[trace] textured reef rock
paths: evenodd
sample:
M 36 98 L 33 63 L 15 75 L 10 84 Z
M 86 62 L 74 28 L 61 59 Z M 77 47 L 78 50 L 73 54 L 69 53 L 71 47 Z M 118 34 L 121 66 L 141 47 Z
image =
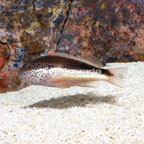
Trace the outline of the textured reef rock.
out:
M 59 44 L 56 51 L 58 51 L 76 54 L 84 54 L 88 52 L 88 51 L 92 53 L 103 62 L 108 62 L 133 61 L 140 60 L 144 59 L 144 1 L 136 0 L 115 0 L 117 1 L 109 0 L 83 0 L 81 1 L 73 1 L 69 13 Z
M 131 61 L 144 60 L 144 1 L 142 0 L 78 0 L 6 0 L 2 0 L 0 3 L 0 92 L 2 92 L 16 89 L 20 84 L 17 74 L 19 69 L 23 63 L 40 56 L 46 55 L 50 53 L 57 52 L 71 53 L 75 55 L 84 55 L 88 52 L 90 52 L 103 62 L 119 62 L 121 61 L 126 62 Z
M 50 51 L 55 51 L 63 25 L 65 21 L 67 10 L 68 10 L 70 1 L 64 0 L 12 0 L 8 1 L 4 0 L 0 3 L 0 91 L 10 90 L 15 87 L 19 84 L 19 80 L 17 76 L 18 69 L 22 66 L 23 63 L 42 55 L 46 54 Z

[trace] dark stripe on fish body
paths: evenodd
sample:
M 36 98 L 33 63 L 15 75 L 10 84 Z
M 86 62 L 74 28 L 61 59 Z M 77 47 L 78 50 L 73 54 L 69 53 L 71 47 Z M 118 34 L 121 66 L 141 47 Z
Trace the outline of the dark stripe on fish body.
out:
M 106 69 L 102 69 L 102 74 L 109 76 L 114 76 L 110 71 Z
M 56 68 L 56 67 L 72 69 L 81 70 L 88 70 L 95 71 L 99 72 L 98 71 L 102 74 L 108 75 L 109 76 L 113 76 L 113 74 L 108 71 L 109 70 L 97 68 L 93 66 L 80 61 L 69 58 L 57 56 L 51 55 L 48 56 L 46 56 L 38 58 L 34 60 L 33 60 L 27 64 L 22 67 L 21 71 L 25 70 L 27 71 L 35 69 L 44 68 L 48 68 L 48 69 L 52 68 Z

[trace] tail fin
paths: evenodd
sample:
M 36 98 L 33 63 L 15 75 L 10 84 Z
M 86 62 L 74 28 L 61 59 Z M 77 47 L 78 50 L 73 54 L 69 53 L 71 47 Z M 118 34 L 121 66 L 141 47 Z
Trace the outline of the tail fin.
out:
M 127 67 L 123 67 L 121 68 L 113 68 L 109 69 L 109 72 L 113 74 L 113 76 L 110 76 L 108 80 L 106 81 L 110 82 L 110 83 L 120 87 L 123 88 L 126 86 L 126 81 L 124 81 L 125 77 L 127 73 L 127 69 L 128 71 Z

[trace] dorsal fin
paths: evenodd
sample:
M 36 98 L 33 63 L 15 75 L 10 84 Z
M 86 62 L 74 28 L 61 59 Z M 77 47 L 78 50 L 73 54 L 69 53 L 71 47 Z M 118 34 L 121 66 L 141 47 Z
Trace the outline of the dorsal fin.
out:
M 51 55 L 56 56 L 58 56 L 67 58 L 77 60 L 81 62 L 83 62 L 97 68 L 102 68 L 104 66 L 100 61 L 96 59 L 93 55 L 89 54 L 82 56 L 75 56 L 70 54 L 62 53 L 58 53 L 58 52 Z
M 104 65 L 93 55 L 89 53 L 82 56 L 82 57 L 88 61 L 90 61 L 90 62 L 95 64 L 96 66 L 96 64 L 100 66 L 100 67 L 104 67 Z

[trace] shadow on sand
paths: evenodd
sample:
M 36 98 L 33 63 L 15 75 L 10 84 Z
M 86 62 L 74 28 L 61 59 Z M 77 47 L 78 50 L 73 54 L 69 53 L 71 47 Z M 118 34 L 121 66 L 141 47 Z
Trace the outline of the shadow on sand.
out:
M 61 109 L 73 107 L 77 106 L 78 107 L 84 107 L 88 104 L 96 104 L 105 103 L 112 104 L 116 104 L 116 97 L 112 96 L 97 96 L 91 93 L 89 93 L 85 95 L 84 94 L 80 94 L 74 95 L 65 96 L 58 98 L 53 98 L 49 100 L 44 100 L 33 104 L 25 107 L 26 108 L 50 108 Z

